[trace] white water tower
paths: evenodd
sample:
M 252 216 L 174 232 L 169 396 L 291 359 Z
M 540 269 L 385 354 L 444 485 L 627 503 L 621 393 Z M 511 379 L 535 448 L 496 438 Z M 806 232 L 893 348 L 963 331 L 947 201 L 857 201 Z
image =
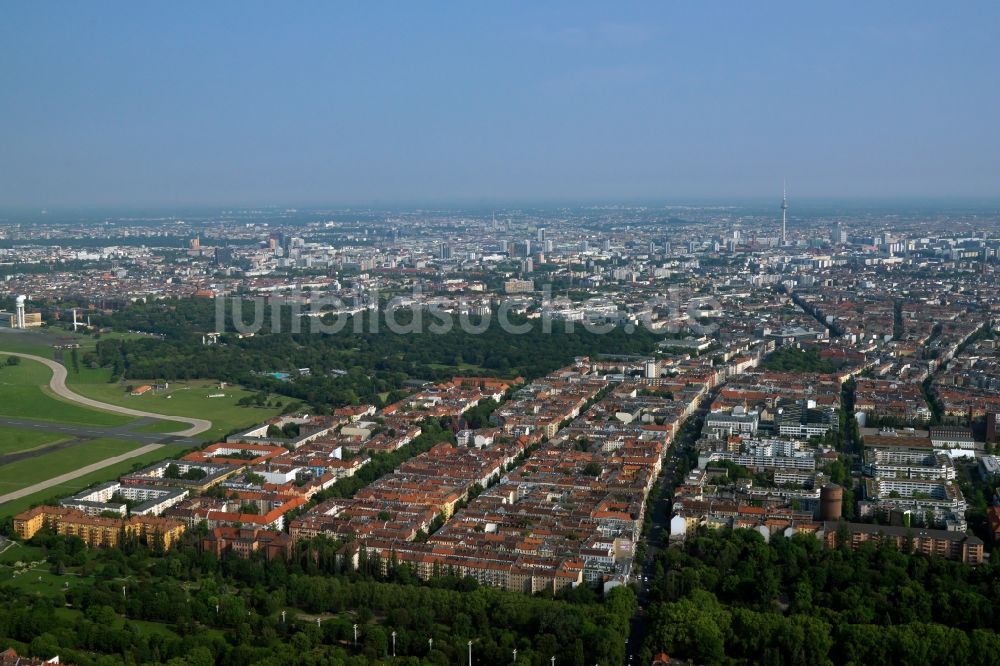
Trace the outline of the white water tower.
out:
M 16 328 L 21 329 L 25 329 L 25 309 L 26 295 L 21 295 L 16 298 Z

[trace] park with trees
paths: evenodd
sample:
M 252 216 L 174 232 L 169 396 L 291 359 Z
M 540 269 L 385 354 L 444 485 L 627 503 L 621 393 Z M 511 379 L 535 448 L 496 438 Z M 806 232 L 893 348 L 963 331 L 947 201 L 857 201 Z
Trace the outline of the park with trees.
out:
M 659 652 L 705 664 L 839 664 L 874 665 L 934 663 L 1000 664 L 1000 611 L 1000 572 L 996 563 L 973 567 L 941 558 L 931 558 L 886 545 L 864 543 L 856 551 L 846 547 L 827 549 L 811 534 L 798 534 L 790 538 L 774 537 L 768 543 L 754 530 L 707 530 L 693 537 L 683 547 L 663 550 L 655 560 L 648 619 L 650 628 L 643 651 L 643 663 Z

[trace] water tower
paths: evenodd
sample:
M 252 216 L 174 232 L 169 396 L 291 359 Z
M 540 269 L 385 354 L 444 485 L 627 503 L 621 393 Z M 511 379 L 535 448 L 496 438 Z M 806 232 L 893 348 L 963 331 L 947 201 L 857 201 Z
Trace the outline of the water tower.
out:
M 21 329 L 25 329 L 25 309 L 26 295 L 21 295 L 16 298 L 16 328 Z
M 842 515 L 843 503 L 843 488 L 837 484 L 829 483 L 821 488 L 820 512 L 822 521 L 835 521 L 840 519 Z

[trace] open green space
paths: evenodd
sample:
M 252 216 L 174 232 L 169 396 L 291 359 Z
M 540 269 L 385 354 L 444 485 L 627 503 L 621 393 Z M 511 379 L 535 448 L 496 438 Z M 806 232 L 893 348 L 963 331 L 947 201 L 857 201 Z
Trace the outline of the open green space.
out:
M 134 420 L 126 416 L 86 408 L 58 398 L 49 391 L 48 386 L 52 372 L 40 363 L 23 359 L 16 365 L 6 365 L 8 355 L 0 354 L 0 416 L 92 425 L 115 426 L 124 424 Z
M 34 494 L 9 502 L 0 505 L 0 517 L 15 515 L 29 508 L 34 505 L 55 500 L 70 495 L 90 486 L 115 479 L 130 472 L 135 468 L 143 467 L 166 458 L 178 456 L 184 449 L 177 446 L 165 446 L 159 449 L 145 453 L 125 461 L 111 465 L 64 483 L 56 485 Z
M 45 552 L 43 548 L 28 545 L 21 543 L 13 543 L 0 554 L 0 565 L 10 566 L 18 562 L 24 563 L 42 560 L 45 558 Z
M 842 364 L 822 357 L 817 349 L 805 349 L 789 346 L 778 348 L 763 361 L 762 367 L 769 370 L 784 372 L 817 373 L 836 373 Z
M 109 383 L 112 370 L 105 368 L 97 369 L 81 368 L 79 373 L 70 371 L 67 383 L 76 393 L 108 403 L 159 414 L 203 418 L 211 420 L 214 427 L 198 436 L 207 440 L 221 440 L 226 434 L 236 429 L 252 426 L 278 414 L 280 409 L 238 406 L 237 401 L 251 393 L 241 388 L 228 385 L 221 389 L 218 382 L 201 380 L 191 381 L 171 381 L 165 390 L 150 391 L 140 396 L 132 396 L 128 386 L 137 387 L 150 382 L 134 380 L 126 384 L 119 382 Z M 183 429 L 187 426 L 167 422 L 141 426 L 135 431 L 148 433 L 171 432 Z
M 152 434 L 163 433 L 173 433 L 188 427 L 187 425 L 176 421 L 154 421 L 131 429 L 131 432 Z
M 109 457 L 120 455 L 138 448 L 140 444 L 130 441 L 111 439 L 96 439 L 72 447 L 6 465 L 0 468 L 0 494 L 5 494 L 105 459 Z
M 85 351 L 92 350 L 96 347 L 98 339 L 93 336 L 56 329 L 44 328 L 21 331 L 0 328 L 0 350 L 34 354 L 46 358 L 55 358 L 54 345 L 72 342 L 80 345 L 79 353 L 82 355 Z M 108 332 L 102 334 L 100 339 L 115 339 L 128 340 L 148 337 L 141 334 L 122 332 Z M 71 352 L 65 349 L 67 355 Z
M 24 451 L 67 440 L 69 436 L 51 432 L 34 430 L 29 428 L 21 428 L 10 426 L 0 426 L 0 455 Z
M 20 331 L 4 329 L 0 329 L 0 350 L 38 355 L 45 358 L 53 358 L 53 350 L 52 345 L 58 342 L 61 337 L 53 332 L 41 331 Z
M 168 625 L 163 623 L 132 619 L 127 619 L 121 615 L 116 615 L 114 620 L 107 625 L 116 630 L 122 630 L 126 623 L 132 627 L 147 635 L 157 635 L 174 638 L 179 638 L 178 634 L 171 629 Z M 74 622 L 85 616 L 84 612 L 74 608 L 55 608 L 54 612 L 55 616 L 63 620 Z M 63 580 L 68 580 L 70 587 L 83 584 L 90 579 L 80 579 L 73 576 L 62 576 Z M 205 629 L 216 635 L 221 635 L 221 632 Z
M 221 390 L 215 381 L 171 382 L 168 390 L 133 397 L 126 389 L 128 385 L 139 386 L 147 382 L 136 380 L 128 384 L 111 382 L 111 368 L 89 368 L 80 361 L 76 366 L 70 361 L 72 350 L 62 350 L 63 362 L 68 371 L 67 386 L 81 395 L 113 404 L 165 415 L 207 418 L 213 422 L 213 428 L 199 436 L 207 440 L 221 439 L 229 432 L 259 423 L 277 414 L 281 410 L 274 408 L 242 407 L 235 404 L 251 392 L 230 385 Z M 132 421 L 129 417 L 73 405 L 51 394 L 47 387 L 51 375 L 48 369 L 40 364 L 23 359 L 19 366 L 0 367 L 0 416 L 18 417 L 94 425 L 120 425 Z M 0 334 L 0 350 L 13 351 L 54 358 L 53 343 L 73 340 L 79 343 L 78 360 L 96 347 L 97 340 L 91 337 L 63 332 L 43 330 Z M 182 424 L 167 421 L 141 426 L 135 431 L 146 433 L 169 433 L 187 428 Z M 144 338 L 148 336 L 116 332 L 102 334 L 101 340 Z M 7 359 L 0 351 L 0 365 Z M 210 398 L 215 393 L 224 396 Z
M 65 589 L 67 584 L 72 586 L 92 584 L 94 578 L 75 575 L 59 575 L 52 573 L 47 565 L 43 564 L 38 566 L 17 571 L 12 567 L 0 567 L 0 584 L 6 585 L 28 594 L 50 596 Z

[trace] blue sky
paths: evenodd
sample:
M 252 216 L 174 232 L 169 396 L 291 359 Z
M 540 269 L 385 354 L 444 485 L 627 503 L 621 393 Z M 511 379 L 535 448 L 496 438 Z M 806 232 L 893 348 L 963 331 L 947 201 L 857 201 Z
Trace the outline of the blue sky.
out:
M 75 205 L 282 205 L 451 202 L 672 201 L 774 196 L 786 177 L 792 197 L 1000 197 L 1000 4 L 993 2 L 804 3 L 800 2 L 505 3 L 37 2 L 7 0 L 0 21 L 0 205 L 40 207 Z

